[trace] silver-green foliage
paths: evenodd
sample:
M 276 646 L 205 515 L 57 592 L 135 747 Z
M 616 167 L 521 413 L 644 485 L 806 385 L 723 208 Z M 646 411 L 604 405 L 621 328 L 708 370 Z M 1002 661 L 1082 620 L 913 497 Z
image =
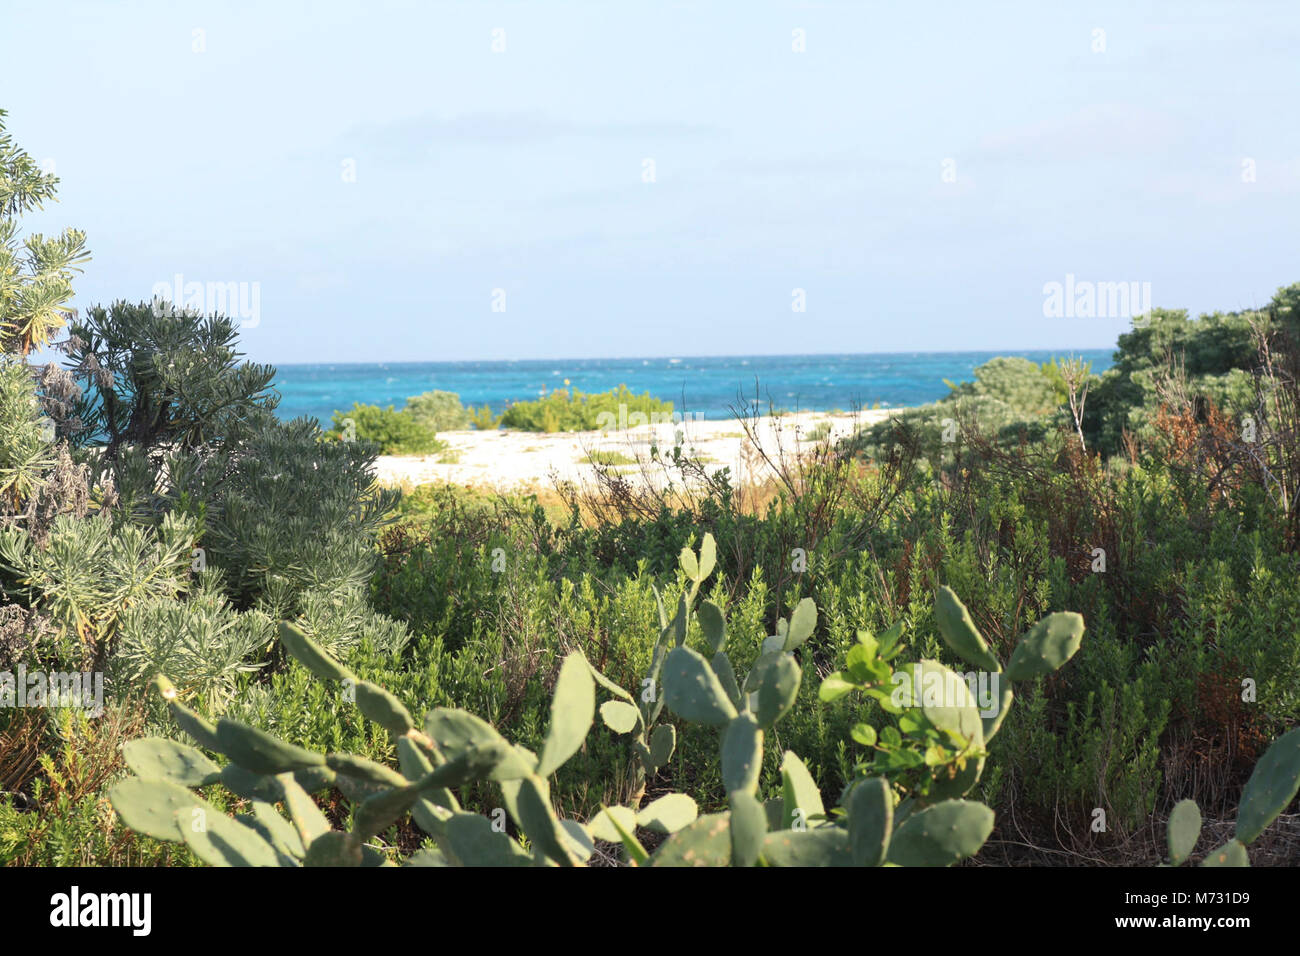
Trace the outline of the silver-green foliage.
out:
M 121 616 L 112 664 L 114 677 L 131 684 L 142 684 L 158 673 L 173 674 L 183 697 L 203 699 L 207 712 L 223 712 L 233 696 L 238 674 L 256 670 L 260 665 L 248 662 L 253 653 L 265 648 L 275 637 L 275 621 L 259 611 L 238 612 L 214 583 L 203 583 L 183 601 L 169 596 L 157 596 L 129 606 Z

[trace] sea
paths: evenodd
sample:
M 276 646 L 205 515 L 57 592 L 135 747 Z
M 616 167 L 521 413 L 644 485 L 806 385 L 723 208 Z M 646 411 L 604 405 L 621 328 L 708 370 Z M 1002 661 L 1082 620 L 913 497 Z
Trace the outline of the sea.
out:
M 1045 351 L 1009 352 L 931 352 L 836 355 L 789 355 L 493 361 L 353 363 L 278 365 L 277 387 L 282 397 L 277 412 L 283 420 L 309 415 L 327 426 L 333 413 L 350 409 L 354 403 L 402 407 L 408 397 L 435 389 L 457 393 L 464 405 L 489 405 L 495 414 L 514 402 L 534 399 L 566 385 L 584 392 L 603 392 L 625 383 L 635 394 L 647 393 L 673 403 L 675 410 L 711 420 L 733 418 L 736 410 L 840 411 L 919 405 L 939 399 L 949 392 L 945 379 L 954 383 L 973 379 L 974 368 L 998 355 L 1019 355 L 1038 363 L 1071 354 L 1091 363 L 1094 374 L 1110 366 L 1112 350 L 1080 350 L 1072 353 Z

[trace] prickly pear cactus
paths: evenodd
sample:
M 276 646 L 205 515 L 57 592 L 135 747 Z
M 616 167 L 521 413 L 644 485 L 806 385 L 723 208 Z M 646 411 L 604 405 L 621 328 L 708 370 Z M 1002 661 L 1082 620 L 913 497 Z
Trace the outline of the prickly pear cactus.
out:
M 1233 839 L 1209 852 L 1200 866 L 1250 866 L 1247 847 L 1285 810 L 1300 791 L 1300 728 L 1294 728 L 1275 740 L 1256 765 L 1243 791 Z M 1167 829 L 1169 865 L 1179 866 L 1190 857 L 1200 836 L 1201 814 L 1195 802 L 1188 799 L 1179 802 L 1171 813 Z
M 110 788 L 111 805 L 127 827 L 157 839 L 186 844 L 203 861 L 215 866 L 389 866 L 394 862 L 373 843 L 377 836 L 410 816 L 435 844 L 406 861 L 408 865 L 584 865 L 594 850 L 593 826 L 556 817 L 550 800 L 548 778 L 580 748 L 594 721 L 597 675 L 579 652 L 569 655 L 562 663 L 552 702 L 551 719 L 540 757 L 505 740 L 487 723 L 462 710 L 440 708 L 430 712 L 420 728 L 400 701 L 381 688 L 358 679 L 291 625 L 284 624 L 281 637 L 288 652 L 322 680 L 352 681 L 359 710 L 396 739 L 401 771 L 349 754 L 322 754 L 292 745 L 256 728 L 226 718 L 213 725 L 181 703 L 172 684 L 162 675 L 155 682 L 176 722 L 204 748 L 228 760 L 222 768 L 201 751 L 160 737 L 130 742 L 123 750 L 134 775 Z M 504 804 L 532 851 L 481 815 L 463 812 L 453 791 L 475 781 L 491 781 L 500 788 Z M 693 800 L 658 800 L 630 823 L 671 832 L 692 822 L 697 815 Z M 353 801 L 349 829 L 336 829 L 310 795 L 335 786 Z M 195 791 L 217 785 L 250 802 L 250 812 L 232 818 Z

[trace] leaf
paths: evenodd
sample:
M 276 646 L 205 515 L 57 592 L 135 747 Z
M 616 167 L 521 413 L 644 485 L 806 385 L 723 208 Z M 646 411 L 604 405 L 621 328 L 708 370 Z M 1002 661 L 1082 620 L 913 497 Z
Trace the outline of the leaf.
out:
M 622 839 L 619 829 L 618 823 L 624 832 L 631 832 L 636 826 L 636 811 L 626 806 L 617 805 L 610 807 L 603 807 L 586 824 L 591 835 L 596 839 L 617 843 Z
M 133 740 L 123 745 L 123 756 L 128 766 L 138 777 L 145 779 L 165 780 L 183 787 L 200 787 L 219 779 L 220 771 L 216 764 L 198 750 L 165 738 L 154 737 Z
M 762 766 L 763 732 L 752 716 L 741 713 L 730 722 L 723 736 L 721 761 L 724 789 L 729 793 L 740 790 L 751 793 L 756 790 Z
M 889 861 L 901 866 L 919 866 L 932 867 L 947 866 L 974 855 L 980 850 L 992 831 L 994 820 L 993 810 L 979 803 L 965 800 L 946 800 L 909 815 L 893 833 L 888 852 Z
M 801 670 L 791 654 L 785 653 L 764 670 L 758 689 L 756 714 L 759 724 L 769 727 L 786 714 L 793 705 L 798 695 L 801 678 Z
M 1001 666 L 974 624 L 967 609 L 950 588 L 941 585 L 936 594 L 935 615 L 942 636 L 946 644 L 966 663 L 989 672 L 1001 672 Z
M 541 777 L 549 776 L 580 748 L 593 723 L 595 711 L 595 685 L 589 666 L 581 653 L 575 651 L 566 657 L 557 680 L 551 708 L 551 722 L 536 772 Z
M 791 651 L 798 647 L 811 637 L 814 632 L 817 621 L 817 610 L 815 602 L 810 598 L 804 598 L 797 606 L 791 616 L 788 631 L 785 636 L 784 650 Z
M 721 652 L 726 644 L 726 626 L 723 612 L 713 601 L 704 601 L 700 606 L 697 613 L 704 635 L 710 646 L 715 653 Z
M 1201 863 L 1201 867 L 1250 867 L 1249 857 L 1244 845 L 1236 839 L 1233 839 L 1211 852 Z
M 800 820 L 806 824 L 815 818 L 826 815 L 819 788 L 804 764 L 797 755 L 788 750 L 784 753 L 781 768 L 783 784 L 783 828 L 787 829 Z
M 607 701 L 600 706 L 600 713 L 602 720 L 608 728 L 619 734 L 625 734 L 631 732 L 637 725 L 640 719 L 640 712 L 634 705 L 621 701 Z
M 706 533 L 701 543 L 698 567 L 698 578 L 701 582 L 709 577 L 714 569 L 716 562 L 716 543 L 711 533 Z
M 762 851 L 767 829 L 766 813 L 763 805 L 751 792 L 744 790 L 735 790 L 729 795 L 730 813 L 729 825 L 730 833 L 732 865 L 739 867 L 749 867 L 756 863 Z
M 867 747 L 874 747 L 877 740 L 877 734 L 875 728 L 870 725 L 863 723 L 858 723 L 850 731 L 850 735 L 854 741 Z
M 1171 813 L 1167 830 L 1167 840 L 1171 866 L 1179 866 L 1188 858 L 1194 849 L 1200 834 L 1202 823 L 1202 817 L 1198 806 L 1194 800 L 1186 799 L 1176 804 Z
M 669 653 L 664 665 L 663 678 L 666 704 L 677 715 L 689 721 L 723 726 L 737 714 L 710 665 L 697 652 L 685 647 L 676 647 Z
M 1236 839 L 1245 845 L 1253 842 L 1292 801 L 1300 788 L 1300 728 L 1295 728 L 1284 734 L 1275 741 L 1257 763 L 1243 791 L 1235 831 Z
M 688 547 L 683 547 L 679 556 L 679 565 L 688 578 L 694 581 L 698 581 L 700 577 L 699 567 L 694 552 Z
M 893 825 L 893 796 L 889 784 L 883 778 L 873 777 L 862 781 L 855 786 L 849 800 L 849 833 L 854 865 L 874 867 L 882 865 L 887 858 Z
M 823 681 L 818 690 L 818 697 L 821 702 L 826 703 L 836 700 L 854 690 L 856 685 L 846 680 L 841 672 L 836 672 L 827 676 Z
M 1075 612 L 1058 612 L 1049 615 L 1038 622 L 1023 636 L 1014 651 L 1007 668 L 1007 677 L 1014 682 L 1052 673 L 1065 664 L 1079 648 L 1085 628 L 1083 617 Z
M 637 822 L 639 826 L 662 833 L 674 833 L 696 820 L 698 813 L 698 808 L 694 800 L 688 795 L 679 793 L 671 793 L 657 799 L 641 809 L 637 815 Z

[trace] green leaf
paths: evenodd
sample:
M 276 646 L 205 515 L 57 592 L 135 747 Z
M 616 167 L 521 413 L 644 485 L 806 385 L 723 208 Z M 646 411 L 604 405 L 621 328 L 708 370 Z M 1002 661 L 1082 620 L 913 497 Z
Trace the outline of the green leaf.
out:
M 621 701 L 607 701 L 600 706 L 600 713 L 602 720 L 609 729 L 619 734 L 630 733 L 637 725 L 640 720 L 640 712 L 634 705 Z
M 721 652 L 726 644 L 726 626 L 724 617 L 720 608 L 713 601 L 705 601 L 700 606 L 697 613 L 704 635 L 710 646 L 715 653 Z
M 698 567 L 698 579 L 702 582 L 710 576 L 716 564 L 716 543 L 711 533 L 706 533 L 701 543 Z
M 620 829 L 615 825 L 616 821 L 625 832 L 631 832 L 636 827 L 636 811 L 626 806 L 617 805 L 610 807 L 603 807 L 587 823 L 588 830 L 595 839 L 616 843 L 621 841 Z
M 1013 653 L 1007 669 L 1007 677 L 1014 682 L 1052 673 L 1065 664 L 1079 648 L 1085 628 L 1083 617 L 1075 612 L 1056 612 L 1042 619 L 1023 635 Z
M 126 764 L 139 778 L 165 780 L 183 787 L 200 787 L 219 780 L 220 771 L 216 764 L 198 750 L 165 738 L 155 737 L 134 740 L 124 744 L 122 749 Z
M 285 742 L 267 733 L 242 723 L 223 717 L 216 726 L 216 735 L 224 753 L 233 761 L 255 773 L 264 774 L 274 774 L 308 767 L 325 765 L 324 755 Z
M 1167 840 L 1171 866 L 1179 866 L 1190 856 L 1199 838 L 1202 824 L 1202 817 L 1198 806 L 1194 800 L 1186 799 L 1176 804 L 1171 813 L 1167 830 Z
M 814 632 L 817 621 L 817 608 L 812 598 L 804 598 L 797 606 L 791 616 L 788 630 L 785 636 L 784 650 L 791 651 L 797 648 L 810 638 Z
M 750 791 L 737 789 L 729 794 L 730 812 L 729 828 L 730 832 L 732 865 L 739 867 L 754 866 L 762 851 L 767 829 L 766 813 L 763 805 Z
M 763 726 L 771 726 L 789 711 L 797 698 L 801 679 L 801 670 L 791 654 L 783 654 L 764 670 L 759 686 L 756 714 L 759 723 Z
M 818 692 L 818 697 L 821 702 L 826 703 L 836 700 L 855 689 L 856 685 L 846 680 L 841 672 L 836 672 L 827 676 L 820 685 Z
M 650 859 L 651 866 L 692 867 L 724 867 L 729 865 L 731 860 L 731 837 L 728 812 L 703 816 L 674 834 L 659 847 Z
M 407 708 L 393 695 L 384 689 L 368 682 L 362 681 L 355 685 L 356 702 L 363 715 L 386 729 L 395 737 L 400 737 L 416 726 Z
M 664 766 L 669 760 L 674 752 L 676 740 L 676 730 L 671 724 L 664 724 L 655 728 L 651 738 L 650 747 L 650 761 L 654 769 Z
M 185 835 L 176 822 L 177 813 L 183 811 L 188 813 L 198 809 L 208 816 L 221 815 L 219 811 L 191 791 L 172 782 L 131 777 L 115 783 L 110 789 L 109 796 L 113 809 L 129 829 L 156 839 L 174 842 L 184 842 Z
M 855 786 L 849 800 L 849 833 L 851 850 L 854 864 L 858 866 L 881 866 L 887 858 L 893 825 L 893 795 L 887 781 L 882 778 L 874 777 L 862 781 Z
M 989 672 L 1001 672 L 1001 666 L 976 627 L 967 609 L 950 588 L 941 585 L 936 594 L 935 615 L 942 636 L 946 644 L 966 663 Z
M 1206 867 L 1250 867 L 1249 857 L 1245 846 L 1236 839 L 1233 839 L 1213 851 L 1202 861 L 1201 866 Z
M 700 578 L 700 573 L 698 563 L 695 555 L 689 547 L 683 547 L 679 556 L 679 565 L 688 578 L 697 582 Z
M 722 777 L 725 790 L 730 793 L 739 789 L 751 794 L 756 790 L 762 766 L 763 732 L 753 717 L 747 714 L 740 714 L 729 723 L 723 737 L 722 748 Z
M 1292 801 L 1300 788 L 1300 728 L 1295 728 L 1284 734 L 1275 741 L 1257 763 L 1244 789 L 1238 812 L 1235 834 L 1237 840 L 1244 844 L 1252 843 Z
M 316 676 L 324 680 L 349 680 L 356 682 L 357 678 L 351 671 L 341 665 L 308 638 L 304 630 L 296 625 L 283 621 L 280 625 L 280 639 L 287 652 L 302 664 Z
M 770 866 L 785 867 L 843 867 L 853 865 L 848 833 L 842 828 L 830 826 L 802 831 L 782 830 L 768 834 L 764 841 L 762 853 L 763 858 Z
M 714 725 L 725 725 L 736 715 L 736 711 L 707 661 L 693 650 L 685 647 L 676 647 L 668 655 L 664 664 L 663 677 L 666 704 L 675 713 L 686 720 Z
M 694 800 L 688 795 L 679 793 L 670 793 L 653 801 L 641 809 L 637 815 L 637 822 L 639 826 L 662 833 L 674 833 L 696 820 L 698 813 L 698 808 Z
M 797 755 L 788 750 L 784 753 L 781 767 L 783 786 L 783 828 L 788 829 L 800 822 L 806 825 L 814 819 L 826 815 L 819 788 L 804 764 Z
M 196 818 L 189 810 L 181 809 L 176 812 L 176 823 L 190 849 L 202 860 L 212 866 L 253 867 L 275 867 L 281 865 L 281 858 L 274 848 L 253 829 L 221 813 L 209 813 Z
M 901 866 L 921 866 L 930 867 L 947 866 L 974 855 L 980 850 L 992 831 L 994 820 L 993 811 L 979 802 L 963 800 L 946 800 L 909 815 L 893 833 L 888 853 L 889 861 Z
M 550 727 L 542 751 L 536 773 L 543 777 L 549 776 L 580 748 L 593 723 L 595 711 L 595 684 L 588 665 L 581 653 L 575 651 L 567 656 L 561 668 L 552 702 Z
M 853 740 L 866 747 L 874 747 L 877 741 L 877 733 L 873 726 L 863 723 L 857 723 L 850 731 L 850 735 Z

